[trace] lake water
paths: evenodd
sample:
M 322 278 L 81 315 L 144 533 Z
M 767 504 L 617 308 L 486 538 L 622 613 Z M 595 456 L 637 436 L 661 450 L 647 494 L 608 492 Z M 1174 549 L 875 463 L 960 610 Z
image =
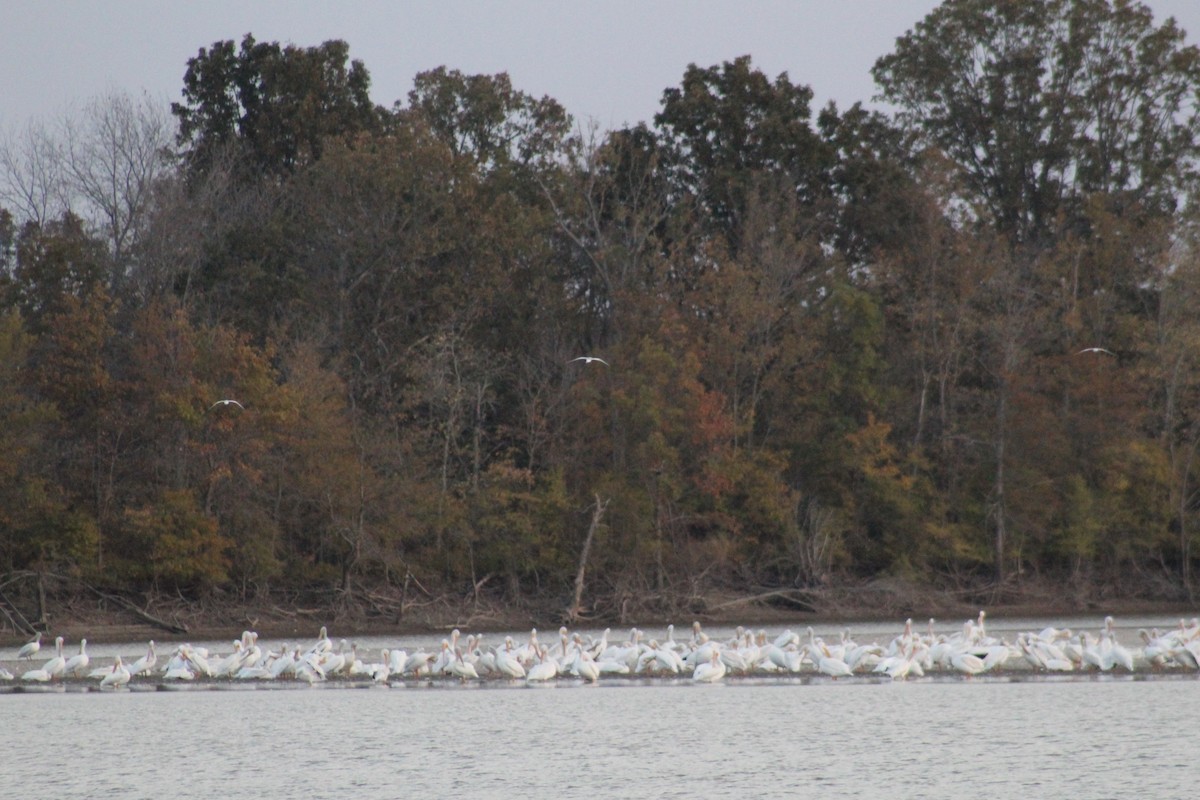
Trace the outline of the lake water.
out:
M 958 798 L 964 795 L 1053 798 L 1181 797 L 1200 779 L 1200 682 L 1192 672 L 1162 676 L 1110 675 L 1076 678 L 929 678 L 899 682 L 784 678 L 742 679 L 706 686 L 683 681 L 619 680 L 589 686 L 571 678 L 543 686 L 499 683 L 467 684 L 414 682 L 387 688 L 257 688 L 9 694 L 0 697 L 0 776 L 6 797 L 228 797 L 383 798 L 421 796 L 649 798 L 839 796 L 905 798 Z

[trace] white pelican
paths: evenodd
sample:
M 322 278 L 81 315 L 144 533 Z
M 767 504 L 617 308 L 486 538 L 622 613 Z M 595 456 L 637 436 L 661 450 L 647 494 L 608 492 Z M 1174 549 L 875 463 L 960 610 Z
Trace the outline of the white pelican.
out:
M 851 676 L 853 672 L 845 662 L 828 654 L 823 644 L 815 645 L 810 643 L 807 647 L 809 655 L 819 672 L 828 675 L 834 679 Z
M 325 653 L 321 656 L 320 661 L 322 668 L 327 676 L 339 674 L 343 672 L 348 672 L 349 665 L 344 651 L 347 644 L 346 640 L 342 638 L 337 651 Z
M 1110 615 L 1105 620 L 1105 629 L 1108 634 L 1108 639 L 1112 660 L 1115 666 L 1120 666 L 1130 672 L 1134 671 L 1133 654 L 1118 641 L 1113 619 Z
M 969 676 L 981 673 L 986 669 L 984 660 L 970 652 L 958 649 L 952 652 L 949 657 L 949 663 L 955 669 Z
M 237 671 L 243 664 L 246 653 L 244 649 L 242 640 L 234 640 L 233 645 L 234 649 L 229 655 L 219 660 L 212 668 L 212 677 L 225 677 L 230 675 Z
M 1106 671 L 1108 668 L 1098 649 L 1089 642 L 1086 631 L 1079 634 L 1079 642 L 1080 662 L 1081 666 L 1087 666 Z
M 697 665 L 692 676 L 692 680 L 696 682 L 705 682 L 712 683 L 721 680 L 726 674 L 726 665 L 721 659 L 721 652 L 717 649 L 713 649 L 711 656 L 709 661 Z
M 55 638 L 56 656 L 47 661 L 41 668 L 48 673 L 52 679 L 60 677 L 64 672 L 66 664 L 66 660 L 63 654 L 63 646 L 64 638 L 60 636 Z
M 299 655 L 299 646 L 292 650 L 285 645 L 281 649 L 281 653 L 271 664 L 269 668 L 273 678 L 277 678 L 294 674 L 296 660 Z
M 573 667 L 575 673 L 585 680 L 594 683 L 598 681 L 600 673 L 600 669 L 589 651 L 580 650 L 575 653 L 575 659 Z
M 78 678 L 83 677 L 84 673 L 89 663 L 90 658 L 86 652 L 87 638 L 82 638 L 80 642 L 79 653 L 66 661 L 64 668 L 64 674 L 73 677 Z
M 527 672 L 526 677 L 526 682 L 539 682 L 551 680 L 556 677 L 559 671 L 559 667 L 558 663 L 548 656 L 545 650 L 541 649 L 539 652 L 540 661 L 532 665 Z
M 237 670 L 231 677 L 237 680 L 247 680 L 270 679 L 275 678 L 268 667 L 258 664 L 246 663 Z
M 1161 667 L 1165 665 L 1169 656 L 1170 646 L 1158 637 L 1152 637 L 1150 633 L 1143 628 L 1138 630 L 1138 634 L 1143 641 L 1143 657 L 1149 662 L 1152 667 Z
M 326 679 L 317 657 L 314 653 L 310 653 L 296 660 L 294 667 L 294 673 L 297 678 L 305 681 L 311 684 L 318 681 L 323 681 Z
M 1194 670 L 1200 670 L 1200 642 L 1194 639 L 1185 643 L 1177 645 L 1169 651 L 1170 657 L 1177 663 L 1186 668 Z
M 40 649 L 43 633 L 37 632 L 35 639 L 22 646 L 18 651 L 17 656 L 17 660 L 32 660 Z
M 510 635 L 506 639 L 504 649 L 496 651 L 495 662 L 497 671 L 502 675 L 508 678 L 518 679 L 526 677 L 526 670 L 515 654 L 513 641 Z
M 157 659 L 154 640 L 149 640 L 147 652 L 144 656 L 139 658 L 129 666 L 130 675 L 134 676 L 142 674 L 150 674 L 157 662 Z
M 123 664 L 119 654 L 115 660 L 110 672 L 101 681 L 100 686 L 116 688 L 126 685 L 129 681 L 131 676 L 128 670 Z
M 421 649 L 409 655 L 402 672 L 403 675 L 410 675 L 414 677 L 425 677 L 432 674 L 432 664 L 436 657 L 434 654 L 426 652 Z
M 322 625 L 320 628 L 319 634 L 315 643 L 309 651 L 311 653 L 321 654 L 329 652 L 333 649 L 333 644 L 328 635 L 326 626 Z
M 168 665 L 163 675 L 163 680 L 178 680 L 193 681 L 196 676 L 187 660 L 183 659 L 174 666 Z
M 450 674 L 458 678 L 464 683 L 468 680 L 478 680 L 479 676 L 477 671 L 473 665 L 465 660 L 460 649 L 456 649 L 453 657 L 447 669 Z
M 388 648 L 381 651 L 382 659 L 381 663 L 372 665 L 371 675 L 374 683 L 380 685 L 387 684 L 390 674 L 390 654 Z

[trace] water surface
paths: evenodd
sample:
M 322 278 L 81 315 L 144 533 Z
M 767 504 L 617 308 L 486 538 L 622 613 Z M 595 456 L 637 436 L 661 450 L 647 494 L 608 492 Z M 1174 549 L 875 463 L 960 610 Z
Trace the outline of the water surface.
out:
M 677 682 L 621 682 L 606 684 L 413 686 L 271 690 L 239 688 L 152 692 L 20 694 L 0 698 L 5 725 L 0 774 L 23 797 L 228 797 L 395 797 L 450 792 L 478 797 L 791 797 L 814 790 L 819 796 L 958 797 L 965 793 L 1013 797 L 1177 796 L 1200 776 L 1194 730 L 1200 715 L 1200 685 L 1191 675 L 1157 679 L 1109 678 L 1082 680 L 932 680 L 901 682 L 734 682 L 709 686 Z

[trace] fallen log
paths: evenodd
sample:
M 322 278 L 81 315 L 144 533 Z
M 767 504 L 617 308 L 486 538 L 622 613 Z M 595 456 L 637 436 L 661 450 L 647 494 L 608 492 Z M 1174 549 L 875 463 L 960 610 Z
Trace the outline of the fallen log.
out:
M 768 592 L 737 598 L 711 606 L 708 610 L 711 611 L 759 602 L 782 601 L 790 605 L 805 611 L 817 611 L 814 605 L 801 594 L 811 596 L 815 593 L 797 589 L 785 589 L 783 590 L 773 590 Z
M 189 629 L 183 624 L 164 620 L 154 616 L 143 610 L 133 603 L 117 595 L 107 593 L 93 586 L 85 584 L 90 591 L 100 598 L 113 603 L 130 612 L 147 623 L 169 632 L 179 634 L 187 634 Z

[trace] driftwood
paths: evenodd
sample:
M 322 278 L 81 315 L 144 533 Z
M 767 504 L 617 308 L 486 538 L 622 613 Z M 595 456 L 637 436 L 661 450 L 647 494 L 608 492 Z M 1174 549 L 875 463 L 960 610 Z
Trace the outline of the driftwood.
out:
M 712 606 L 707 610 L 712 611 L 764 601 L 779 600 L 805 611 L 815 611 L 815 608 L 807 598 L 820 593 L 798 589 L 783 589 L 737 598 Z
M 106 593 L 93 586 L 87 585 L 87 588 L 99 598 L 113 603 L 132 613 L 139 618 L 146 622 L 171 633 L 184 634 L 188 632 L 188 627 L 180 623 L 167 621 L 154 616 L 141 609 L 133 603 L 119 596 Z
M 38 632 L 36 627 L 31 623 L 27 619 L 7 597 L 0 591 L 0 612 L 6 617 L 16 632 L 32 635 Z

